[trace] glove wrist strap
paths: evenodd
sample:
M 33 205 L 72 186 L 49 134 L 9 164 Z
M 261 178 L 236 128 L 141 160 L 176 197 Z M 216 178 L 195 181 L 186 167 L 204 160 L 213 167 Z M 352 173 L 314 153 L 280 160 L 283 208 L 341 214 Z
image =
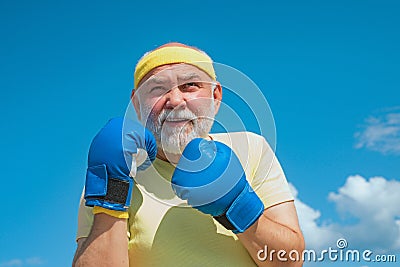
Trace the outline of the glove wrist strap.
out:
M 264 206 L 261 200 L 248 184 L 247 184 L 239 195 L 230 206 L 227 211 L 223 214 L 219 216 L 215 216 L 213 217 L 227 229 L 231 230 L 235 233 L 242 233 L 255 223 L 262 214 L 264 210 Z
M 216 220 L 228 230 L 236 230 L 235 226 L 230 222 L 226 216 L 226 213 L 223 214 L 218 216 L 214 216 L 212 217 Z
M 131 196 L 133 184 L 133 180 L 129 177 L 120 177 L 116 178 L 108 176 L 107 169 L 105 164 L 94 166 L 88 168 L 86 177 L 85 194 L 84 196 L 86 201 L 86 206 L 100 206 L 104 208 L 112 210 L 125 211 L 130 205 Z

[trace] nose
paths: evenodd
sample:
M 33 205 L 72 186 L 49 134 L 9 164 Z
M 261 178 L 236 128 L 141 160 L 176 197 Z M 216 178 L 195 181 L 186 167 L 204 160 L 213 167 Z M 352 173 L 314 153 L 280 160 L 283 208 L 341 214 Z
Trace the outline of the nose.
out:
M 167 101 L 166 102 L 166 108 L 173 109 L 177 108 L 182 109 L 184 109 L 186 106 L 186 102 L 183 94 L 179 88 L 177 87 L 173 88 L 166 94 Z

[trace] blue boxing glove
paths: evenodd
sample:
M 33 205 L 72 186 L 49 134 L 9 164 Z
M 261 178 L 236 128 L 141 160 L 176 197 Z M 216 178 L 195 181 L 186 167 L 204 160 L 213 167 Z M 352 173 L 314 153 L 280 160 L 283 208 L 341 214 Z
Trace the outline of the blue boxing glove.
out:
M 246 179 L 245 173 L 239 160 L 233 151 L 223 143 L 198 138 L 191 141 L 185 148 L 172 177 L 172 187 L 179 198 L 187 200 L 188 204 L 202 212 L 211 215 L 226 228 L 236 233 L 242 233 L 252 225 L 260 217 L 264 210 L 264 205 L 256 194 L 252 189 Z
M 138 170 L 143 170 L 150 166 L 151 162 L 155 159 L 157 152 L 157 148 L 155 139 L 153 135 L 139 123 L 127 119 L 119 118 L 114 118 L 109 121 L 99 132 L 94 138 L 89 149 L 88 160 L 88 166 L 86 176 L 85 192 L 84 197 L 86 201 L 86 206 L 96 207 L 100 207 L 107 210 L 126 212 L 130 204 L 133 185 L 133 180 L 130 176 L 131 173 L 135 173 L 137 169 L 130 169 L 136 165 L 136 158 L 133 158 L 135 154 L 145 153 L 145 160 L 138 168 Z M 114 216 L 112 212 L 107 214 Z

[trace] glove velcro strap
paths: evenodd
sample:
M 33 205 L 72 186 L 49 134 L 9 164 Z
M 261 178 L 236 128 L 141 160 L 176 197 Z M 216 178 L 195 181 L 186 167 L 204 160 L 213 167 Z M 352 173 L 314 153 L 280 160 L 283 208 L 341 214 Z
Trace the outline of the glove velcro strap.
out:
M 130 197 L 133 183 L 132 179 L 114 178 L 108 176 L 105 163 L 100 165 L 88 168 L 86 176 L 85 195 L 85 200 L 99 200 L 111 203 L 120 204 L 125 206 L 129 206 Z
M 104 197 L 104 198 L 100 197 L 99 199 L 102 199 L 108 202 L 119 204 L 127 204 L 127 199 L 130 187 L 130 182 L 126 180 L 122 180 L 113 178 L 109 178 L 108 180 L 107 189 L 107 193 Z
M 236 230 L 236 229 L 228 219 L 226 216 L 226 213 L 223 214 L 218 216 L 214 216 L 212 217 L 216 220 L 228 230 Z
M 247 184 L 240 194 L 234 201 L 224 215 L 217 216 L 213 217 L 219 222 L 226 228 L 233 231 L 235 233 L 242 233 L 255 223 L 264 211 L 264 206 L 262 202 L 255 192 L 251 188 L 248 184 Z

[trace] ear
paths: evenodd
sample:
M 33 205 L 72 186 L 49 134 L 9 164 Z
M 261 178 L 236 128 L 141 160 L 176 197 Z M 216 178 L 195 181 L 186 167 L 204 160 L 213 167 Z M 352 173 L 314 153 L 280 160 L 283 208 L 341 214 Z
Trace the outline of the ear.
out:
M 131 96 L 131 101 L 135 109 L 138 119 L 141 120 L 140 106 L 137 95 L 135 95 L 135 89 L 132 89 Z
M 216 86 L 213 91 L 214 104 L 215 110 L 215 114 L 217 114 L 220 106 L 220 104 L 222 100 L 222 87 L 220 83 L 218 81 L 216 85 Z

